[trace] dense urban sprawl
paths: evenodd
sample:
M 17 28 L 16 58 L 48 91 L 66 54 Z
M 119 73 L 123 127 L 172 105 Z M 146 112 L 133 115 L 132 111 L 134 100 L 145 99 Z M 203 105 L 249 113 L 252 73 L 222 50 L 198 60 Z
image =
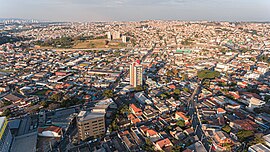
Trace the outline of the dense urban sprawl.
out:
M 0 121 L 0 151 L 22 152 L 37 151 L 41 152 L 54 151 L 68 152 L 83 151 L 118 152 L 131 151 L 199 152 L 216 151 L 238 151 L 265 152 L 270 151 L 270 23 L 216 22 L 150 21 L 128 22 L 68 23 L 40 23 L 36 21 L 8 20 L 0 23 L 0 112 L 1 116 Z

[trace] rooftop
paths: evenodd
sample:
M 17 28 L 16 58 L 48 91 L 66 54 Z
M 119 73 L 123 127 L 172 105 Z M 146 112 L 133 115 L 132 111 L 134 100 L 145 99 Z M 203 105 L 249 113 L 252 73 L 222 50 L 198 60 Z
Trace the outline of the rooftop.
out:
M 20 136 L 16 137 L 15 138 L 12 145 L 11 150 L 13 152 L 36 152 L 37 136 L 37 132 L 34 132 Z
M 258 152 L 269 152 L 270 150 L 270 149 L 263 145 L 263 144 L 260 143 L 249 147 L 249 149 L 251 149 Z
M 103 117 L 104 119 L 105 113 L 99 112 L 95 112 L 81 111 L 78 116 L 79 116 L 78 119 L 78 121 L 82 121 L 91 120 L 92 119 L 99 118 Z

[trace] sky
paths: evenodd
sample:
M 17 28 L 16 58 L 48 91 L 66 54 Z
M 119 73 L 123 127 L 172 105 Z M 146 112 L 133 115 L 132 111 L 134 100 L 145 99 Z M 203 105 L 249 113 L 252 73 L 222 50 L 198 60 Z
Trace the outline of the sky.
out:
M 196 21 L 206 20 L 209 21 L 270 21 L 270 0 L 0 0 L 0 18 L 12 18 L 35 19 L 43 21 L 78 21 L 82 22 L 103 21 L 127 21 L 150 20 L 173 20 Z

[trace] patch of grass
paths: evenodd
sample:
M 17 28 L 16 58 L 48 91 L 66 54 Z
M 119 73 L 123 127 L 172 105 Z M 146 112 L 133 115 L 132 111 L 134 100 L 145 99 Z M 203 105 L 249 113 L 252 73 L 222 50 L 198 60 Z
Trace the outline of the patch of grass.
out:
M 197 76 L 198 74 L 198 78 L 203 79 L 212 79 L 217 77 L 221 74 L 219 72 L 215 71 L 205 70 L 201 70 L 203 71 L 198 71 Z
M 0 72 L 9 73 L 14 72 L 14 70 L 12 69 L 0 69 Z
M 74 48 L 80 49 L 89 48 L 105 48 L 106 46 L 106 40 L 104 39 L 96 39 L 94 40 L 78 41 L 77 41 L 73 47 Z
M 231 127 L 227 125 L 226 124 L 223 128 L 222 126 L 222 130 L 226 132 L 227 133 L 229 133 L 231 131 Z
M 73 46 L 74 49 L 79 49 L 96 48 L 121 48 L 126 47 L 126 44 L 125 43 L 114 41 L 113 43 L 112 41 L 108 42 L 107 39 L 94 39 L 92 40 L 76 41 Z
M 253 136 L 254 134 L 254 132 L 252 131 L 246 130 L 242 130 L 238 132 L 237 135 L 238 139 L 241 141 L 243 141 L 249 137 Z
M 41 96 L 45 95 L 45 94 L 48 90 L 49 89 L 45 89 L 38 91 L 34 94 L 36 95 L 40 95 Z

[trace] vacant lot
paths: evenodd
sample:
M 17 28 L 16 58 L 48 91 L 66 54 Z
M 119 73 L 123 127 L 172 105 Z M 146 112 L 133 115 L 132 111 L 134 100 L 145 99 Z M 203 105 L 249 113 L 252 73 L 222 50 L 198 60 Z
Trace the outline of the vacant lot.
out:
M 104 39 L 98 39 L 94 40 L 89 40 L 83 41 L 79 41 L 74 44 L 73 48 L 81 49 L 90 48 L 105 48 L 106 46 L 106 40 Z
M 75 49 L 79 49 L 96 48 L 119 48 L 126 47 L 126 44 L 125 44 L 121 42 L 116 42 L 110 41 L 112 42 L 106 42 L 106 39 L 95 39 L 97 40 L 92 40 L 80 41 L 76 42 L 73 47 Z

